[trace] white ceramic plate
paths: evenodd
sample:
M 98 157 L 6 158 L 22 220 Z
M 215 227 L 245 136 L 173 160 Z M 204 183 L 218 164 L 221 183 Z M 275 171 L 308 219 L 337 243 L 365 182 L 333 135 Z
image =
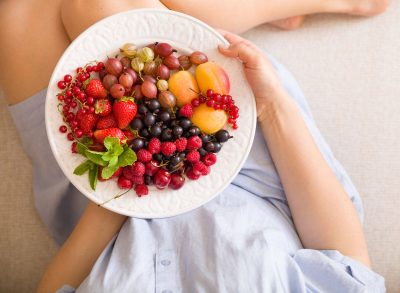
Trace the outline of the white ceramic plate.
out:
M 223 191 L 235 177 L 243 165 L 249 153 L 253 141 L 256 125 L 256 114 L 254 98 L 242 71 L 241 64 L 237 60 L 226 58 L 219 54 L 217 48 L 218 44 L 227 44 L 226 40 L 216 31 L 204 23 L 187 15 L 167 10 L 149 9 L 140 9 L 126 12 L 111 16 L 93 25 L 79 36 L 66 50 L 56 66 L 49 83 L 46 101 L 46 126 L 49 142 L 56 160 L 66 176 L 83 194 L 96 203 L 101 203 L 121 192 L 115 181 L 98 182 L 95 193 L 90 187 L 87 174 L 80 176 L 74 175 L 73 170 L 85 159 L 80 155 L 71 153 L 70 148 L 71 142 L 67 140 L 65 135 L 60 133 L 58 129 L 63 123 L 61 116 L 57 110 L 57 81 L 63 78 L 64 74 L 73 74 L 75 68 L 94 60 L 101 60 L 116 53 L 122 44 L 129 42 L 142 46 L 155 41 L 169 43 L 179 50 L 186 53 L 196 50 L 205 52 L 211 60 L 216 61 L 228 73 L 231 83 L 231 93 L 240 109 L 240 117 L 238 121 L 239 129 L 232 132 L 234 138 L 227 142 L 217 156 L 218 160 L 216 165 L 212 166 L 210 175 L 202 177 L 196 181 L 187 180 L 184 186 L 180 190 L 174 191 L 169 189 L 161 191 L 151 188 L 149 196 L 137 198 L 134 190 L 117 199 L 111 201 L 104 206 L 112 211 L 129 216 L 143 218 L 160 218 L 172 216 L 187 212 L 204 204 Z

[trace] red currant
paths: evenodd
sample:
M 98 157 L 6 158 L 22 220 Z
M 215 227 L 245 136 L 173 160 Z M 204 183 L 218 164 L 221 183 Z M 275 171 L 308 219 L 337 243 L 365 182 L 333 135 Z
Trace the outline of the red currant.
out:
M 72 103 L 71 101 L 70 107 L 72 108 L 76 108 L 77 106 L 77 104 L 74 100 Z
M 76 81 L 76 85 L 79 89 L 80 88 L 82 87 L 82 83 L 80 81 Z
M 72 96 L 72 91 L 68 89 L 65 91 L 65 95 L 67 98 L 71 98 Z
M 83 102 L 84 101 L 86 96 L 84 92 L 80 92 L 77 96 L 78 99 Z
M 88 113 L 94 113 L 95 110 L 93 106 L 89 106 L 88 111 Z
M 216 102 L 220 102 L 221 100 L 221 95 L 216 93 L 215 92 L 212 96 L 213 100 Z
M 90 65 L 89 64 L 86 68 L 86 71 L 89 73 L 93 71 L 93 67 Z
M 232 128 L 236 130 L 238 127 L 238 126 L 235 122 L 232 126 Z
M 74 120 L 73 119 L 70 123 L 71 127 L 76 128 L 78 125 L 78 121 Z
M 71 141 L 75 140 L 74 139 L 74 137 L 72 133 L 68 133 L 67 135 L 67 139 Z
M 221 105 L 217 104 L 215 104 L 214 107 L 215 110 L 220 110 L 221 109 Z
M 65 89 L 66 87 L 66 83 L 63 81 L 59 81 L 57 84 L 58 88 L 61 89 Z
M 221 101 L 222 103 L 226 103 L 228 100 L 228 99 L 227 95 L 222 95 L 221 97 Z
M 68 112 L 70 110 L 70 106 L 68 105 L 64 105 L 63 107 L 63 111 L 66 112 Z
M 79 74 L 77 78 L 78 80 L 78 81 L 82 82 L 86 80 L 85 75 L 84 73 L 80 74 Z
M 93 138 L 94 134 L 92 131 L 89 132 L 85 135 L 90 138 Z
M 94 99 L 92 96 L 88 96 L 90 97 L 87 97 L 86 103 L 89 105 L 93 105 L 95 100 Z
M 72 121 L 75 117 L 75 115 L 71 112 L 69 112 L 67 116 L 66 117 L 66 118 L 68 122 Z
M 198 107 L 200 104 L 200 100 L 197 98 L 196 98 L 192 100 L 191 103 L 193 107 Z
M 206 92 L 206 95 L 207 97 L 211 97 L 213 94 L 214 93 L 212 89 L 208 89 Z
M 81 92 L 80 88 L 76 86 L 75 85 L 72 89 L 73 94 L 76 96 Z
M 199 101 L 201 104 L 206 102 L 207 101 L 206 97 L 202 96 L 200 96 Z
M 72 76 L 68 74 L 64 76 L 64 81 L 68 83 L 71 82 L 72 78 Z
M 104 63 L 103 62 L 99 62 L 96 67 L 95 71 L 98 72 L 102 70 L 104 66 Z
M 81 138 L 83 134 L 83 131 L 79 129 L 78 128 L 75 132 L 77 138 Z
M 67 131 L 67 127 L 65 125 L 61 125 L 63 126 L 60 126 L 59 131 L 62 133 L 66 133 Z
M 215 101 L 213 100 L 208 100 L 206 104 L 208 107 L 214 107 L 215 103 Z
M 80 73 L 83 69 L 82 67 L 78 67 L 77 69 L 76 67 L 76 73 Z
M 64 99 L 64 95 L 60 94 L 57 96 L 57 97 L 59 101 L 63 101 Z

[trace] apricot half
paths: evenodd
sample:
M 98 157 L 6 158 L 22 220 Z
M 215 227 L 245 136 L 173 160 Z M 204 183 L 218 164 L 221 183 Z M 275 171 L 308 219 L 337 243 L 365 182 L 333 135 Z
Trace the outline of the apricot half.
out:
M 198 97 L 199 89 L 198 85 L 195 78 L 191 72 L 187 71 L 179 71 L 171 75 L 168 81 L 168 88 L 176 98 L 177 105 L 180 107 L 191 102 L 191 100 Z
M 208 107 L 206 104 L 202 104 L 194 109 L 194 113 L 191 119 L 193 124 L 200 128 L 201 131 L 207 134 L 212 134 L 223 128 L 227 121 L 227 114 L 222 110 L 216 110 L 212 107 Z
M 215 92 L 221 94 L 229 94 L 230 88 L 230 83 L 229 78 L 225 71 L 219 66 L 213 62 L 207 62 L 197 66 L 196 71 L 196 78 L 199 88 L 204 95 L 208 89 L 212 89 Z

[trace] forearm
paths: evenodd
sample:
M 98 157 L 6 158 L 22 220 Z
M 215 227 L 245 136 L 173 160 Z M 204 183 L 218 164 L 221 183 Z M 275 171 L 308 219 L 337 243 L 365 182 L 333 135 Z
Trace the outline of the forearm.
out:
M 305 248 L 318 249 L 333 249 L 359 260 L 369 266 L 369 259 L 366 245 L 360 221 L 352 204 L 346 193 L 320 152 L 311 135 L 296 105 L 282 89 L 276 93 L 280 97 L 267 107 L 260 119 L 261 125 L 268 147 L 281 179 L 298 234 Z
M 112 238 L 119 230 L 127 217 L 109 211 L 90 202 L 75 229 L 56 255 L 46 270 L 39 285 L 37 293 L 54 292 L 65 284 L 77 287 L 86 277 L 90 272 L 95 262 L 106 246 Z

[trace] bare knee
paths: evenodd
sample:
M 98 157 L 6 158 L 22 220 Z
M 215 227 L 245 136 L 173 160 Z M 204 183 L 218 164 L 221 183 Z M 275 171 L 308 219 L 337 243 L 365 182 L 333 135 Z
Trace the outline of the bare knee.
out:
M 61 11 L 62 20 L 65 28 L 71 40 L 75 39 L 78 35 L 90 26 L 100 20 L 108 16 L 127 10 L 139 8 L 166 8 L 157 0 L 119 0 L 115 1 L 111 0 L 63 0 Z

